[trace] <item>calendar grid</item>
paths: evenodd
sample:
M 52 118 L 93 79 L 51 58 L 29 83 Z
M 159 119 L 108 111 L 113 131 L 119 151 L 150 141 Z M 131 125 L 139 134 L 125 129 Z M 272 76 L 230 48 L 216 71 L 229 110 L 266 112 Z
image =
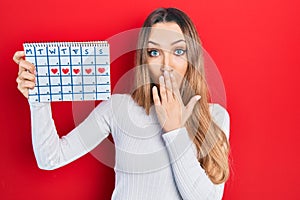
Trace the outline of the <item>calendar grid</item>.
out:
M 37 80 L 36 78 L 37 84 L 38 86 L 39 84 L 38 73 L 37 75 Z M 34 46 L 34 53 L 36 56 L 36 49 Z M 35 58 L 35 63 L 37 63 L 37 59 L 35 56 L 34 60 Z M 40 94 L 39 86 L 38 88 L 37 86 L 38 92 Z M 40 96 L 38 96 L 38 101 L 40 101 Z
M 51 80 L 50 76 L 49 76 L 48 75 L 49 83 L 49 91 L 50 95 L 49 100 L 52 101 L 52 93 L 50 85 L 51 85 Z M 46 47 L 47 51 L 46 49 L 47 58 L 46 56 L 47 60 L 47 65 L 49 65 L 48 49 L 48 47 Z M 48 74 L 50 75 L 50 69 L 48 67 Z
M 97 68 L 96 57 L 96 48 L 94 45 L 94 56 L 95 54 L 94 59 L 94 69 L 96 72 Z M 98 83 L 97 78 L 95 79 L 96 85 L 98 85 Z M 98 94 L 98 89 L 96 86 L 96 94 Z
M 80 52 L 81 64 L 81 70 L 83 73 L 84 68 L 83 70 L 84 67 L 83 66 L 82 51 L 82 47 L 80 47 L 80 50 L 81 54 Z M 84 100 L 84 85 L 83 87 L 84 83 L 83 76 L 81 78 L 82 83 L 81 81 L 82 85 L 81 83 L 82 89 L 83 96 L 82 94 L 81 99 L 82 100 Z
M 58 58 L 59 63 L 59 67 L 60 77 L 60 84 L 61 82 L 60 86 L 61 90 L 60 97 L 61 95 L 61 100 L 64 101 L 63 94 L 63 89 L 62 74 L 61 60 L 60 53 L 60 47 L 58 47 L 58 56 L 59 60 Z
M 107 42 L 101 42 L 79 42 L 43 43 L 25 43 L 24 46 L 26 60 L 33 63 L 36 67 L 37 75 L 36 87 L 32 90 L 29 91 L 29 101 L 49 102 L 52 101 L 72 101 L 95 100 L 105 100 L 109 99 L 111 94 L 110 75 L 110 71 L 109 46 Z
M 69 54 L 70 60 L 70 66 L 71 80 L 71 85 L 72 91 L 74 91 L 74 87 L 73 84 L 74 86 L 73 81 L 73 75 L 72 71 L 73 73 L 72 59 L 71 53 Z M 72 92 L 72 99 L 74 99 L 74 95 Z M 69 47 L 69 52 L 71 52 L 71 47 Z

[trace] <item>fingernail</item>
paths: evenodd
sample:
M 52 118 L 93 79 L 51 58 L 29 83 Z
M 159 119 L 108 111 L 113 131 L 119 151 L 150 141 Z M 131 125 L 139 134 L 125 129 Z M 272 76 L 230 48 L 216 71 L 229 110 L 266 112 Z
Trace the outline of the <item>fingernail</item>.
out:
M 197 101 L 201 99 L 201 96 L 197 95 L 196 98 Z

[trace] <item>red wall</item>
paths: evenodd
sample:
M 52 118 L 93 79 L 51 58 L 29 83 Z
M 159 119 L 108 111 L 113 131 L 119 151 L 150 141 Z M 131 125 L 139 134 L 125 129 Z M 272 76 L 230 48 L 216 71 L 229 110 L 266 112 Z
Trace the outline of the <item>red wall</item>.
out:
M 90 153 L 69 165 L 54 171 L 43 171 L 37 168 L 31 145 L 29 108 L 26 100 L 17 90 L 15 81 L 18 68 L 12 61 L 13 52 L 21 49 L 24 41 L 103 40 L 128 29 L 140 27 L 147 14 L 155 8 L 162 6 L 170 6 L 177 7 L 187 12 L 196 24 L 205 48 L 210 54 L 218 66 L 223 78 L 227 94 L 227 107 L 231 117 L 231 131 L 232 163 L 233 173 L 227 184 L 224 199 L 236 200 L 269 199 L 299 199 L 299 171 L 300 167 L 299 152 L 300 129 L 299 86 L 298 79 L 300 64 L 299 56 L 300 50 L 300 33 L 299 0 L 265 0 L 239 1 L 235 0 L 219 1 L 196 1 L 192 2 L 168 0 L 160 1 L 107 1 L 92 0 L 78 1 L 71 0 L 33 1 L 9 1 L 1 0 L 0 5 L 0 58 L 2 94 L 1 103 L 1 128 L 0 151 L 1 155 L 0 176 L 0 199 L 79 199 L 109 199 L 114 185 L 114 174 L 112 169 L 98 161 Z M 62 136 L 74 127 L 71 103 L 55 103 L 52 108 L 58 131 Z M 118 60 L 112 64 L 113 86 L 119 77 L 132 67 L 132 63 L 127 59 Z

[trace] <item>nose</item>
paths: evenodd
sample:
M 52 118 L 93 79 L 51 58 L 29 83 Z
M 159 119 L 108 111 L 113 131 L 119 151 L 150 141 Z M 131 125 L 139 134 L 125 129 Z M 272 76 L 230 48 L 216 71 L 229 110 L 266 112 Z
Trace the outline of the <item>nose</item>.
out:
M 172 62 L 170 53 L 165 51 L 163 54 L 163 62 L 161 68 L 161 70 L 162 72 L 167 71 L 173 71 L 173 68 L 170 66 L 172 66 Z

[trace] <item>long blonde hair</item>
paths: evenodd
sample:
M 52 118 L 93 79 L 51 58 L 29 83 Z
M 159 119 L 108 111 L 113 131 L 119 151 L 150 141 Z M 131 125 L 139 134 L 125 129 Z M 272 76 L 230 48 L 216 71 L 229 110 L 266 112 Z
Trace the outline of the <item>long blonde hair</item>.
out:
M 210 179 L 213 183 L 218 184 L 225 182 L 229 176 L 229 164 L 228 160 L 229 150 L 229 144 L 224 133 L 213 121 L 209 109 L 209 95 L 204 73 L 204 69 L 202 55 L 202 50 L 198 34 L 193 24 L 188 16 L 183 12 L 175 8 L 159 8 L 150 14 L 145 21 L 143 27 L 140 32 L 138 42 L 136 54 L 136 66 L 141 66 L 136 68 L 135 75 L 135 82 L 136 88 L 131 97 L 141 106 L 143 107 L 148 115 L 151 105 L 153 105 L 152 92 L 151 88 L 154 86 L 150 79 L 150 75 L 147 66 L 147 53 L 145 48 L 149 38 L 151 28 L 154 24 L 164 22 L 174 22 L 178 24 L 186 38 L 187 46 L 187 51 L 188 67 L 180 89 L 183 102 L 186 105 L 193 95 L 197 94 L 201 95 L 201 99 L 196 105 L 191 116 L 186 123 L 185 126 L 196 147 L 198 155 L 197 158 Z

